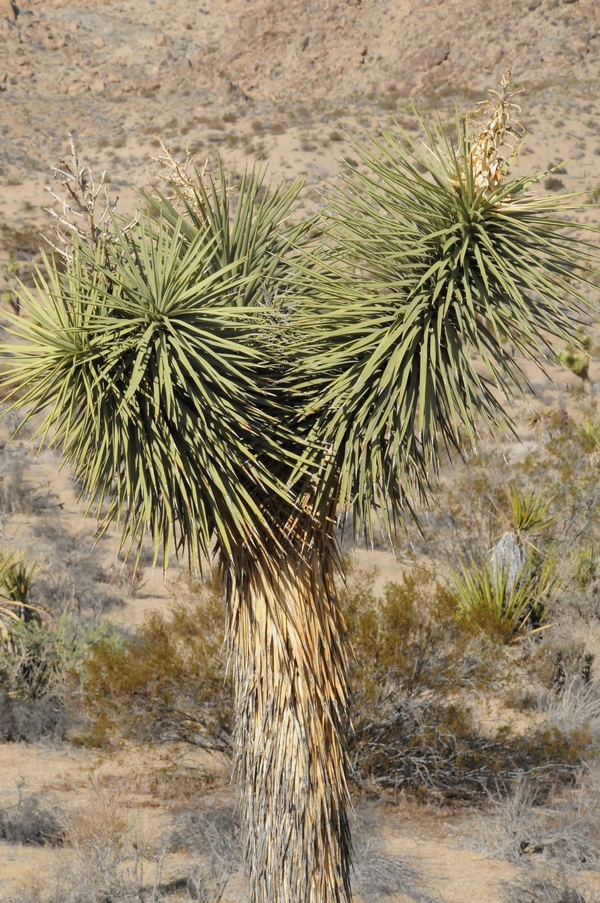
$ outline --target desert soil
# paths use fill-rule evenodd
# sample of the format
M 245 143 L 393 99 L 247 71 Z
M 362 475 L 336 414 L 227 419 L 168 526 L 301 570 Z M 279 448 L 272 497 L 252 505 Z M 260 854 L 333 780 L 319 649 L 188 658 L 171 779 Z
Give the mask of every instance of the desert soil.
M 14 285 L 15 271 L 26 279 L 38 255 L 39 233 L 50 227 L 42 208 L 52 202 L 46 188 L 58 159 L 67 153 L 69 132 L 74 136 L 82 158 L 97 173 L 107 170 L 111 194 L 125 213 L 134 205 L 135 190 L 155 180 L 149 155 L 159 153 L 158 136 L 178 155 L 188 146 L 200 163 L 220 157 L 233 173 L 264 160 L 274 181 L 306 175 L 305 208 L 319 209 L 321 184 L 357 162 L 348 136 L 363 139 L 369 131 L 396 119 L 409 130 L 415 127 L 411 103 L 419 103 L 429 116 L 436 108 L 444 121 L 451 116 L 455 98 L 461 110 L 472 110 L 510 64 L 516 84 L 525 90 L 520 99 L 528 139 L 516 165 L 518 171 L 562 164 L 554 190 L 586 192 L 585 220 L 597 221 L 600 177 L 600 4 L 595 0 L 351 0 L 200 0 L 196 3 L 108 0 L 0 0 L 0 264 L 0 293 Z M 0 747 L 0 804 L 8 805 L 20 789 L 45 795 L 68 810 L 89 803 L 101 788 L 109 788 L 152 829 L 169 817 L 177 793 L 169 791 L 173 765 L 155 752 L 134 750 L 110 757 L 71 747 L 55 749 L 8 744 Z M 442 903 L 501 902 L 503 884 L 514 878 L 514 867 L 472 851 L 473 814 L 451 814 L 373 805 L 366 814 L 375 821 L 386 848 L 416 870 L 428 899 Z M 93 525 L 82 521 L 72 481 L 49 452 L 34 461 L 34 451 L 24 442 L 14 450 L 30 461 L 29 477 L 55 500 L 49 514 L 88 551 L 93 548 Z M 0 845 L 0 894 L 11 892 L 30 876 L 52 869 L 53 850 Z M 111 615 L 127 625 L 138 624 L 146 611 L 164 604 L 170 594 L 160 572 L 147 567 L 142 589 L 133 597 L 126 586 L 115 587 L 124 604 Z M 24 515 L 2 525 L 2 544 L 35 551 L 41 567 L 50 554 L 41 537 L 31 532 L 31 520 Z M 358 550 L 353 553 L 360 566 L 378 565 L 380 582 L 398 574 L 398 563 L 389 552 Z M 105 566 L 116 558 L 117 540 L 108 535 L 92 551 Z M 213 766 L 187 752 L 175 761 L 187 774 Z M 228 899 L 242 898 L 243 888 L 232 882 Z M 553 391 L 537 377 L 541 392 Z

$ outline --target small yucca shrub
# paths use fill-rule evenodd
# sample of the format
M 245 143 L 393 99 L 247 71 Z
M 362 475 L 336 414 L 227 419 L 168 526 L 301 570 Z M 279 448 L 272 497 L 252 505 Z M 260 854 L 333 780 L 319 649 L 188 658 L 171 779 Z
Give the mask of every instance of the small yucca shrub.
M 451 584 L 457 604 L 457 618 L 462 625 L 483 631 L 489 636 L 504 642 L 508 642 L 523 634 L 536 630 L 541 626 L 546 616 L 549 598 L 556 581 L 554 559 L 550 558 L 538 565 L 527 560 L 518 570 L 513 569 L 511 561 L 500 562 L 488 559 L 478 562 L 472 558 L 452 573 Z
M 13 649 L 15 628 L 21 620 L 28 621 L 39 616 L 40 610 L 38 606 L 32 605 L 29 601 L 35 570 L 35 564 L 26 564 L 25 558 L 10 554 L 0 557 L 0 641 L 4 641 L 4 649 Z

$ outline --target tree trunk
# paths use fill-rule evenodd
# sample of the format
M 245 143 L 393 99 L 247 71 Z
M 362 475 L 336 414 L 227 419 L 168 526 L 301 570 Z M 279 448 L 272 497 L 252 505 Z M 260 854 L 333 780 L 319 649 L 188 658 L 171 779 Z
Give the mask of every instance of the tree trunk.
M 228 597 L 230 605 L 230 636 L 236 696 L 237 765 L 247 866 L 251 890 L 251 903 L 350 903 L 350 845 L 345 738 L 347 711 L 347 680 L 346 629 L 338 605 L 334 583 L 336 552 L 332 536 L 315 535 L 308 526 L 299 538 L 297 521 L 294 525 L 294 554 L 274 554 L 265 561 L 244 553 L 226 568 Z

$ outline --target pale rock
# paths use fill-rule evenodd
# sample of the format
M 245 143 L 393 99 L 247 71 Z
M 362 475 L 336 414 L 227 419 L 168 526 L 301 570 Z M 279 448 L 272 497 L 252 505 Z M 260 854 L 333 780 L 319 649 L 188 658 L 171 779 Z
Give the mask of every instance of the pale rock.
M 407 80 L 397 82 L 395 87 L 394 96 L 400 98 L 409 98 L 412 94 L 414 90 L 414 80 L 410 79 L 405 79 Z
M 4 18 L 12 22 L 15 22 L 17 18 L 17 10 L 11 0 L 0 0 L 0 17 Z
M 175 68 L 175 72 L 179 77 L 184 79 L 190 76 L 192 72 L 192 66 L 191 62 L 188 57 L 185 57 L 179 61 Z
M 91 89 L 93 93 L 101 93 L 105 90 L 106 86 L 104 81 L 99 78 L 95 78 L 91 83 Z
M 206 59 L 207 55 L 212 51 L 204 47 L 200 47 L 193 50 L 188 54 L 188 58 L 191 64 L 192 68 L 196 69 L 200 68 Z
M 96 49 L 100 49 L 104 48 L 105 44 L 103 38 L 99 35 L 93 38 L 92 44 Z
M 423 69 L 428 70 L 440 65 L 447 59 L 450 53 L 450 45 L 447 41 L 442 43 L 435 44 L 426 48 L 415 56 L 411 61 L 413 69 Z
M 572 45 L 574 50 L 578 53 L 584 55 L 588 53 L 589 48 L 588 43 L 588 39 L 582 36 L 577 36 L 573 41 Z

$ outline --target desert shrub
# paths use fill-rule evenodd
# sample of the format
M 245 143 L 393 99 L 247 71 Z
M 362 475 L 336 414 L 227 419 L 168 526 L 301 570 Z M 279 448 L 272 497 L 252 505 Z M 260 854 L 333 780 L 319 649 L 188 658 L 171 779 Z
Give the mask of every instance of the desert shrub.
M 72 712 L 63 700 L 53 697 L 29 700 L 16 700 L 5 691 L 0 689 L 0 740 L 4 742 L 20 742 L 33 743 L 45 740 L 63 741 L 67 738 L 72 722 Z
M 517 863 L 544 861 L 559 869 L 595 869 L 600 863 L 600 831 L 599 790 L 597 776 L 593 773 L 583 775 L 566 794 L 560 786 L 551 787 L 549 792 L 544 792 L 536 782 L 523 775 L 514 781 L 508 793 L 492 795 L 485 818 L 481 818 L 477 844 L 487 853 Z
M 15 699 L 30 701 L 45 698 L 59 698 L 68 683 L 76 678 L 85 658 L 95 643 L 110 631 L 106 625 L 90 626 L 67 608 L 58 619 L 18 621 L 12 631 L 12 644 L 10 649 L 0 649 L 0 687 Z
M 505 890 L 504 900 L 508 903 L 600 903 L 600 897 L 595 893 L 575 882 L 567 876 L 551 873 L 527 875 L 510 887 Z
M 479 696 L 503 695 L 519 664 L 519 655 L 461 627 L 452 594 L 425 569 L 411 569 L 400 581 L 387 583 L 381 594 L 375 593 L 375 571 L 355 572 L 340 593 L 353 651 L 350 674 L 352 691 L 350 747 L 352 776 L 359 784 L 454 796 L 478 796 L 493 788 L 508 786 L 518 773 L 530 773 L 541 783 L 572 780 L 588 753 L 590 738 L 584 724 L 538 726 L 521 735 L 504 728 L 486 735 L 479 729 L 470 703 Z M 227 681 L 224 649 L 225 613 L 219 581 L 215 578 L 203 584 L 181 582 L 175 587 L 176 598 L 167 613 L 153 612 L 133 634 L 113 633 L 93 645 L 81 663 L 82 700 L 90 722 L 79 738 L 88 745 L 110 745 L 120 738 L 156 742 L 177 740 L 228 753 L 233 712 L 231 687 Z
M 518 773 L 529 773 L 544 787 L 553 781 L 571 781 L 589 753 L 590 735 L 582 724 L 563 731 L 558 726 L 541 725 L 521 734 L 504 727 L 486 735 L 478 725 L 470 704 L 479 696 L 505 695 L 507 682 L 514 679 L 519 656 L 504 651 L 483 635 L 474 636 L 457 622 L 451 594 L 426 571 L 413 571 L 396 583 L 387 583 L 381 597 L 374 592 L 374 572 L 356 574 L 341 596 L 355 655 L 351 665 L 352 693 L 350 751 L 352 776 L 359 784 L 462 797 L 484 795 L 491 789 L 507 787 Z
M 428 702 L 389 697 L 375 713 L 361 713 L 363 718 L 354 720 L 355 732 L 351 739 L 351 758 L 354 775 L 362 784 L 440 795 L 447 799 L 481 797 L 494 788 L 504 792 L 514 778 L 525 771 L 546 788 L 550 782 L 570 782 L 582 767 L 590 749 L 590 736 L 585 730 L 566 733 L 555 727 L 538 727 L 523 735 L 502 727 L 491 736 L 484 734 L 467 707 L 459 703 L 445 704 L 438 699 Z
M 183 741 L 214 750 L 229 751 L 233 707 L 231 686 L 227 678 L 224 649 L 225 613 L 220 582 L 215 578 L 204 583 L 179 581 L 174 591 L 177 595 L 167 613 L 153 612 L 147 616 L 142 626 L 131 635 L 113 634 L 97 643 L 83 663 L 82 676 L 83 703 L 93 725 L 85 735 L 85 743 L 103 746 L 116 737 L 155 742 Z
M 62 828 L 63 812 L 57 807 L 36 795 L 20 796 L 18 802 L 14 806 L 0 807 L 0 839 L 12 844 L 39 845 L 62 843 Z
M 437 583 L 426 569 L 416 569 L 404 575 L 401 581 L 386 583 L 381 598 L 374 593 L 375 570 L 354 572 L 340 595 L 340 601 L 347 624 L 354 655 L 351 664 L 354 699 L 368 704 L 384 683 L 391 682 L 406 696 L 447 684 L 458 666 L 456 644 L 460 641 L 454 618 L 451 598 L 442 585 Z
M 79 674 L 84 660 L 95 643 L 110 631 L 106 625 L 89 626 L 68 609 L 57 619 L 17 621 L 11 631 L 11 642 L 0 647 L 0 739 L 13 742 L 35 742 L 43 739 L 64 740 L 77 719 Z

